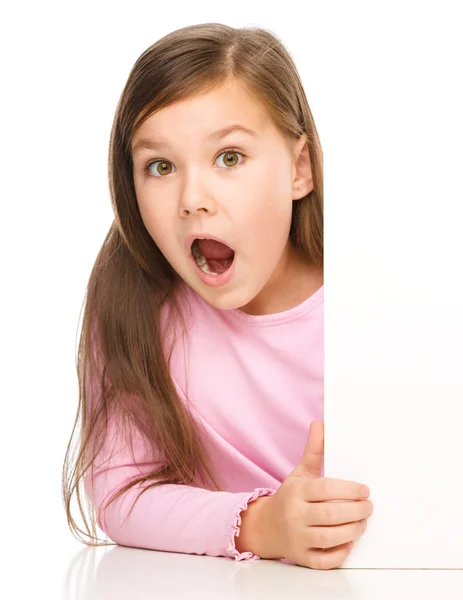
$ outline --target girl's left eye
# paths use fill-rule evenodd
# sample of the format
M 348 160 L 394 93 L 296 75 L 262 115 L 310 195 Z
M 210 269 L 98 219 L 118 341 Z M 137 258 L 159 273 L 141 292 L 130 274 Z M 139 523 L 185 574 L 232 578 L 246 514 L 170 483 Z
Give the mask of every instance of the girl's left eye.
M 160 177 L 165 174 L 169 174 L 173 171 L 169 170 L 169 165 L 173 165 L 169 161 L 162 159 L 151 161 L 145 166 L 143 170 L 145 174 L 154 176 L 155 177 Z M 225 160 L 235 160 L 231 157 L 238 154 L 244 157 L 241 162 L 230 165 L 225 165 L 230 169 L 238 166 L 244 163 L 246 159 L 246 155 L 235 148 L 231 148 L 221 152 L 217 157 L 217 158 L 223 154 L 227 155 Z M 158 174 L 154 175 L 150 169 L 152 165 L 157 164 L 155 163 L 160 163 L 160 167 L 155 168 Z M 161 167 L 161 171 L 159 170 Z

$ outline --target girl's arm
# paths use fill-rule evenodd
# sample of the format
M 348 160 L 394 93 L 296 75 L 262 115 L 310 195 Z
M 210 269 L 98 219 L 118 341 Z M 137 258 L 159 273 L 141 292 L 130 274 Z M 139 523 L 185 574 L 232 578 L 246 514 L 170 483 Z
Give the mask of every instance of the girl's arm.
M 187 485 L 165 484 L 148 490 L 141 495 L 127 520 L 127 515 L 143 485 L 149 485 L 153 480 L 133 486 L 105 509 L 97 521 L 98 526 L 113 541 L 121 545 L 155 550 L 229 557 L 237 560 L 254 560 L 261 557 L 241 547 L 242 553 L 237 550 L 235 544 L 235 533 L 240 532 L 241 514 L 250 501 L 260 496 L 273 494 L 276 490 L 268 488 L 256 488 L 248 492 L 230 492 L 212 491 Z M 155 457 L 149 457 L 141 436 L 132 429 L 133 456 L 129 445 L 113 433 L 112 442 L 104 447 L 94 462 L 94 474 L 90 471 L 84 482 L 86 494 L 97 514 L 103 504 L 115 490 L 121 487 L 131 479 L 147 473 L 157 466 Z

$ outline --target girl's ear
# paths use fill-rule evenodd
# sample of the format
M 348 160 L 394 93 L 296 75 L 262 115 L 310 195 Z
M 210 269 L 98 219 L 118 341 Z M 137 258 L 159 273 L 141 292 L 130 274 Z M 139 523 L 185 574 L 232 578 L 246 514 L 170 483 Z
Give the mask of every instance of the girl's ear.
M 294 146 L 293 171 L 293 200 L 297 200 L 304 197 L 313 190 L 313 184 L 311 164 L 306 134 L 304 132 Z

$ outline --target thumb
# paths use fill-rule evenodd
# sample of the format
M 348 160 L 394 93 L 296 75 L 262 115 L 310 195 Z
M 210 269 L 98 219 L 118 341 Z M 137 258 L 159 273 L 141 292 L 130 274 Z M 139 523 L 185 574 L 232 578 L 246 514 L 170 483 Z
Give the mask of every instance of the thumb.
M 323 466 L 324 458 L 324 422 L 315 420 L 311 424 L 309 431 L 308 440 L 301 459 L 299 463 L 293 471 L 292 474 L 301 476 L 301 475 L 312 478 L 320 477 Z

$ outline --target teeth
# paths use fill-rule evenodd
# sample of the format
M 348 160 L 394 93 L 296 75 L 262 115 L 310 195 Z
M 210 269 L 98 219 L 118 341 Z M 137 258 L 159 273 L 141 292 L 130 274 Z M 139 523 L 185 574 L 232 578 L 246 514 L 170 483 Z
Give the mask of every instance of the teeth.
M 209 270 L 206 259 L 196 247 L 197 246 L 193 245 L 192 250 L 192 252 L 195 257 L 196 261 L 198 265 L 201 269 L 204 272 L 211 275 L 216 276 L 219 274 L 215 273 Z M 203 239 L 207 239 L 209 238 L 205 238 Z
M 207 264 L 207 260 L 205 258 L 202 254 L 198 254 L 200 255 L 195 255 L 196 260 L 199 266 L 201 266 L 201 267 Z
M 201 254 L 199 250 L 195 244 L 193 244 L 192 248 L 192 252 L 196 258 L 202 257 L 205 260 L 204 256 Z
M 214 276 L 218 276 L 218 273 L 216 273 L 210 270 L 208 266 L 207 261 L 204 256 L 200 255 L 200 257 L 196 259 L 198 265 L 201 269 L 204 272 L 210 275 Z

